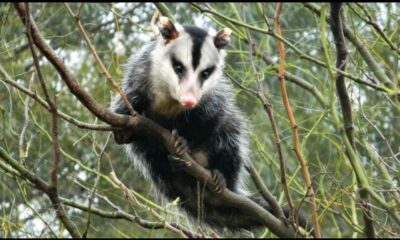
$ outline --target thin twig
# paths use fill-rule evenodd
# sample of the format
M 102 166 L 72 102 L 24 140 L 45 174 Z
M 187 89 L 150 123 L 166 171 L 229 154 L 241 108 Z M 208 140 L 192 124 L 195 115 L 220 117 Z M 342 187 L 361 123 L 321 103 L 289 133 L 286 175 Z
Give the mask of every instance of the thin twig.
M 19 84 L 11 78 L 7 72 L 0 65 L 0 74 L 5 78 L 0 80 L 3 81 L 13 87 L 24 93 L 29 96 L 49 111 L 50 111 L 50 107 L 48 103 L 36 93 L 26 88 Z M 113 127 L 109 125 L 99 125 L 82 122 L 63 112 L 59 111 L 57 111 L 57 115 L 61 118 L 78 127 L 79 128 L 92 130 L 103 131 L 109 131 L 121 129 L 119 128 Z
M 389 38 L 385 33 L 373 19 L 371 15 L 369 13 L 367 9 L 364 5 L 359 3 L 355 3 L 358 7 L 362 9 L 362 10 L 366 16 L 366 18 L 362 17 L 358 12 L 353 9 L 352 4 L 348 3 L 348 5 L 353 11 L 356 15 L 360 17 L 360 19 L 361 19 L 368 24 L 373 27 L 373 28 L 383 39 L 389 46 L 390 48 L 398 54 L 400 54 L 400 49 L 397 47 L 395 45 Z
M 25 135 L 30 121 L 29 117 L 30 101 L 31 98 L 28 95 L 25 99 L 24 106 L 24 123 L 20 134 L 19 141 L 19 154 L 20 162 L 23 164 L 27 155 L 27 150 L 25 150 L 24 143 Z M 28 90 L 31 90 L 32 87 L 35 74 L 33 73 L 29 82 L 28 86 Z
M 86 227 L 82 235 L 83 238 L 86 238 L 88 233 L 91 221 L 91 209 L 93 200 L 95 195 L 96 189 L 100 179 L 101 174 L 100 173 L 101 163 L 101 159 L 105 152 L 105 150 L 109 142 L 111 135 L 111 133 L 109 133 L 105 143 L 101 151 L 97 160 L 97 176 L 94 184 L 90 192 L 89 198 L 88 209 L 88 213 Z
M 160 221 L 165 223 L 165 227 L 171 231 L 176 233 L 180 235 L 185 238 L 189 237 L 184 232 L 177 228 L 176 228 L 165 221 L 163 217 L 151 208 L 139 202 L 137 199 L 130 191 L 125 185 L 122 181 L 119 180 L 114 171 L 112 171 L 109 175 L 111 179 L 115 184 L 119 186 L 121 191 L 125 196 L 128 200 L 129 202 L 134 203 L 142 208 L 147 210 L 148 211 Z
M 114 80 L 102 62 L 96 51 L 87 34 L 83 26 L 80 21 L 79 15 L 74 15 L 74 14 L 68 4 L 69 3 L 64 3 L 68 11 L 75 21 L 75 22 L 85 41 L 90 51 L 95 59 L 96 63 L 100 69 L 101 72 L 112 85 L 114 89 L 118 92 L 126 105 L 131 115 L 134 116 L 138 113 L 134 110 L 131 104 L 126 95 L 121 88 Z
M 293 223 L 295 222 L 294 218 L 293 209 L 292 199 L 287 185 L 286 174 L 286 167 L 284 162 L 283 153 L 281 147 L 280 135 L 277 126 L 273 113 L 272 105 L 267 97 L 264 93 L 260 79 L 261 78 L 260 74 L 257 70 L 253 60 L 253 52 L 256 47 L 251 38 L 251 35 L 247 29 L 246 32 L 249 42 L 249 56 L 251 68 L 253 73 L 256 77 L 256 81 L 258 88 L 257 92 L 260 99 L 263 105 L 264 110 L 267 114 L 273 130 L 273 134 L 275 142 L 277 149 L 281 176 L 280 174 L 281 184 L 283 189 L 288 203 L 289 209 L 289 220 L 296 229 L 296 227 Z M 276 216 L 281 219 L 285 219 L 286 218 L 281 207 L 280 207 L 276 201 L 273 201 L 274 198 L 271 201 L 271 196 L 266 199 L 272 202 L 271 206 L 275 208 L 274 209 Z M 265 193 L 265 190 L 260 191 Z
M 31 205 L 28 200 L 26 194 L 25 189 L 22 188 L 24 187 L 20 184 L 19 180 L 16 179 L 16 182 L 23 201 L 28 208 L 32 210 L 31 211 L 35 213 L 38 217 L 46 226 L 56 239 L 57 237 L 57 235 L 51 227 L 49 223 L 43 219 L 42 215 L 38 212 L 36 208 Z
M 117 210 L 113 211 L 108 211 L 94 207 L 89 210 L 87 205 L 81 204 L 69 199 L 64 198 L 60 198 L 64 204 L 77 209 L 88 212 L 88 211 L 99 216 L 110 219 L 124 219 L 136 223 L 140 226 L 144 228 L 153 230 L 154 229 L 165 229 L 165 224 L 162 222 L 154 222 L 146 220 L 128 213 L 122 210 L 116 206 L 112 203 L 105 197 L 96 193 L 96 195 L 103 198 L 108 200 L 107 202 L 112 205 Z M 185 233 L 185 235 L 191 238 L 198 238 L 202 236 L 185 229 L 180 229 L 179 225 L 175 223 L 168 223 L 172 226 L 180 230 Z
M 53 104 L 53 109 L 51 112 L 52 117 L 51 126 L 51 131 L 53 150 L 53 157 L 51 175 L 51 185 L 54 189 L 55 192 L 57 192 L 57 186 L 58 180 L 57 176 L 58 172 L 58 168 L 60 160 L 60 150 L 58 137 L 57 116 L 57 105 L 56 94 L 53 99 L 52 106 Z
M 293 131 L 293 138 L 294 150 L 301 166 L 303 171 L 303 176 L 306 183 L 307 189 L 309 189 L 309 196 L 311 201 L 312 209 L 313 234 L 315 238 L 321 238 L 320 227 L 318 222 L 317 207 L 315 196 L 312 184 L 311 177 L 308 170 L 308 166 L 307 162 L 302 153 L 299 147 L 298 131 L 298 127 L 292 111 L 286 89 L 285 82 L 284 74 L 285 66 L 285 50 L 283 41 L 278 40 L 279 61 L 279 65 L 278 72 L 280 92 L 281 92 L 282 98 L 288 117 L 290 123 Z M 282 3 L 276 3 L 276 9 L 274 19 L 274 28 L 277 35 L 281 36 L 280 24 L 279 23 L 279 18 L 282 6 Z
M 318 101 L 322 106 L 323 107 L 327 107 L 328 105 L 326 98 L 323 95 L 317 88 L 316 86 L 301 78 L 287 71 L 284 72 L 285 79 L 296 84 L 298 86 L 304 89 L 309 91 Z M 267 52 L 262 53 L 262 54 L 258 51 L 256 47 L 254 47 L 253 52 L 254 55 L 261 58 L 265 63 L 269 65 L 275 64 L 277 65 L 271 58 L 268 54 Z M 274 67 L 274 71 L 278 72 L 278 67 Z

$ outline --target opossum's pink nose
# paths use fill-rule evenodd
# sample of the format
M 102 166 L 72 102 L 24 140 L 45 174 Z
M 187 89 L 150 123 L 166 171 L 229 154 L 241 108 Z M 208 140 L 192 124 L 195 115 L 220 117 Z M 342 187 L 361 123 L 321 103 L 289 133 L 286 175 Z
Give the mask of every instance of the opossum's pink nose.
M 182 106 L 184 106 L 186 108 L 193 108 L 197 103 L 197 102 L 196 98 L 192 95 L 186 95 L 182 97 L 180 103 L 181 101 Z

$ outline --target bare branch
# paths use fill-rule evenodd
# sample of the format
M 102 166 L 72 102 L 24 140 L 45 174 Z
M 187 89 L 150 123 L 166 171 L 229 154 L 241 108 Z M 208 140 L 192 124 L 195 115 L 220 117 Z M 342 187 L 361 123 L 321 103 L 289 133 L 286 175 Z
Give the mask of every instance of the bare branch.
M 346 47 L 344 39 L 343 28 L 343 21 L 341 17 L 341 3 L 331 3 L 331 7 L 330 24 L 332 31 L 334 37 L 337 55 L 336 67 L 344 72 L 346 68 L 347 52 Z M 341 73 L 337 73 L 336 80 L 336 88 L 339 99 L 341 105 L 343 120 L 344 128 L 346 132 L 347 137 L 353 149 L 356 150 L 355 147 L 353 132 L 353 125 L 351 103 L 350 99 L 348 95 L 345 83 L 345 77 Z M 368 238 L 374 238 L 376 237 L 373 223 L 371 215 L 371 208 L 369 205 L 369 199 L 368 194 L 365 189 L 360 189 L 359 191 L 361 199 L 361 204 L 365 210 L 363 213 L 365 225 L 364 229 L 365 233 Z M 360 181 L 358 178 L 358 182 Z
M 102 217 L 112 219 L 124 219 L 136 223 L 140 226 L 147 229 L 165 229 L 165 224 L 162 222 L 154 222 L 143 219 L 137 216 L 132 215 L 118 208 L 114 211 L 108 211 L 93 207 L 89 209 L 86 205 L 78 203 L 72 200 L 64 198 L 61 198 L 61 200 L 64 204 L 77 209 L 95 214 Z M 168 223 L 172 226 L 180 230 L 187 236 L 191 238 L 198 238 L 202 236 L 191 232 L 184 229 L 180 229 L 180 226 L 175 223 Z
M 317 207 L 316 201 L 311 179 L 308 169 L 308 165 L 306 159 L 304 158 L 299 146 L 298 132 L 298 128 L 290 105 L 289 100 L 286 89 L 285 82 L 284 74 L 285 62 L 285 52 L 284 43 L 280 40 L 278 41 L 279 61 L 278 74 L 280 91 L 282 96 L 282 98 L 293 132 L 293 138 L 294 150 L 301 166 L 303 171 L 303 176 L 306 183 L 312 207 L 312 216 L 313 230 L 313 234 L 315 238 L 321 238 L 320 227 L 318 222 Z M 275 24 L 274 28 L 277 35 L 281 36 L 281 33 L 279 21 L 279 17 L 281 10 L 282 4 L 277 2 L 274 19 Z
M 285 194 L 288 203 L 289 209 L 289 220 L 294 227 L 296 225 L 292 224 L 296 221 L 294 219 L 292 199 L 290 193 L 288 189 L 286 178 L 286 168 L 283 157 L 283 153 L 281 147 L 280 136 L 273 113 L 272 106 L 268 98 L 264 93 L 260 80 L 261 76 L 257 70 L 253 60 L 253 52 L 256 47 L 251 38 L 249 31 L 246 31 L 249 42 L 249 55 L 251 66 L 253 73 L 256 77 L 257 87 L 258 85 L 257 95 L 261 101 L 263 105 L 264 111 L 266 112 L 273 129 L 273 134 L 277 149 L 279 162 L 280 166 L 281 180 L 281 184 Z M 253 170 L 251 174 L 254 182 L 254 180 L 259 180 L 255 182 L 263 196 L 272 206 L 277 217 L 281 219 L 286 219 L 282 209 L 276 201 L 274 197 L 270 194 L 266 187 L 261 184 L 262 182 L 258 179 L 253 165 L 251 165 L 248 169 Z

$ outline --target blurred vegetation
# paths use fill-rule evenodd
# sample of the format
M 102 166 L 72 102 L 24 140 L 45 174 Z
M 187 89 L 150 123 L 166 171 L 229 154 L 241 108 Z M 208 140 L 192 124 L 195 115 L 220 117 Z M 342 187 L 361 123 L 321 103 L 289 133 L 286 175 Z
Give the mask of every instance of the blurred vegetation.
M 329 4 L 284 3 L 280 19 L 283 37 L 290 45 L 286 44 L 286 71 L 309 84 L 313 90 L 305 89 L 287 78 L 286 86 L 299 130 L 301 148 L 308 163 L 317 200 L 319 222 L 323 231 L 330 237 L 363 237 L 363 224 L 355 173 L 345 153 L 346 149 L 340 135 L 341 127 L 332 117 L 332 110 L 341 113 L 339 101 L 335 95 L 334 82 L 328 68 L 333 67 L 336 60 L 336 51 L 329 25 L 311 9 L 329 14 Z M 281 185 L 277 152 L 270 123 L 261 103 L 255 96 L 245 91 L 243 87 L 259 90 L 255 79 L 260 78 L 262 89 L 272 105 L 281 140 L 287 172 L 288 186 L 296 207 L 302 202 L 302 210 L 310 216 L 310 206 L 304 196 L 307 189 L 293 148 L 291 128 L 283 105 L 276 74 L 276 65 L 264 62 L 260 54 L 266 54 L 277 63 L 277 39 L 273 34 L 275 3 L 208 3 L 209 8 L 225 17 L 208 12 L 202 12 L 191 3 L 165 3 L 177 22 L 202 26 L 214 33 L 225 25 L 233 30 L 232 42 L 227 49 L 225 73 L 243 86 L 234 85 L 237 103 L 248 118 L 251 158 L 268 188 L 282 204 L 287 203 Z M 382 82 L 356 46 L 346 39 L 348 57 L 346 74 L 383 88 L 379 90 L 346 77 L 347 89 L 351 98 L 357 153 L 365 171 L 369 185 L 390 207 L 392 212 L 399 215 L 400 145 L 400 70 L 400 5 L 396 3 L 349 3 L 344 5 L 347 26 L 362 42 L 379 68 L 390 82 Z M 120 180 L 133 191 L 140 201 L 152 207 L 168 221 L 177 222 L 195 232 L 204 232 L 175 211 L 174 203 L 160 202 L 150 183 L 127 161 L 122 147 L 111 140 L 100 161 L 100 172 L 97 171 L 101 151 L 110 132 L 83 130 L 59 118 L 59 140 L 62 151 L 59 169 L 59 196 L 87 206 L 97 175 L 101 175 L 97 184 L 93 207 L 109 211 L 116 210 L 110 202 L 123 211 L 150 221 L 158 221 L 148 210 L 129 202 L 108 176 L 111 170 L 106 159 L 111 158 L 114 169 Z M 101 59 L 115 80 L 120 82 L 123 72 L 123 65 L 132 53 L 153 38 L 149 23 L 156 8 L 153 3 L 86 3 L 81 6 L 77 3 L 70 3 L 71 10 L 76 11 L 81 7 L 80 19 Z M 6 83 L 0 73 L 0 145 L 8 154 L 44 180 L 50 179 L 52 153 L 50 131 L 51 114 L 33 99 L 27 108 L 30 120 L 20 149 L 21 134 L 25 119 L 24 111 L 27 95 Z M 103 106 L 109 106 L 110 98 L 115 92 L 98 68 L 73 20 L 63 3 L 30 3 L 30 11 L 47 41 L 63 59 L 88 92 Z M 7 172 L 4 167 L 8 165 L 0 159 L 0 206 L 0 237 L 69 237 L 68 233 L 58 219 L 47 197 L 30 183 Z M 12 3 L 0 3 L 0 66 L 19 84 L 27 88 L 33 76 L 32 91 L 44 98 L 35 70 L 24 27 Z M 176 233 L 163 229 L 144 229 L 134 222 L 91 215 L 88 237 L 179 237 Z M 83 122 L 101 124 L 69 91 L 51 64 L 41 56 L 40 63 L 50 95 L 57 94 L 57 105 L 59 110 Z M 370 200 L 377 237 L 400 237 L 400 225 L 375 198 Z M 85 211 L 66 206 L 67 214 L 83 233 L 89 215 Z M 227 233 L 222 236 L 269 237 L 275 236 L 265 228 L 254 232 Z M 250 38 L 259 54 L 251 56 Z M 247 185 L 251 191 L 257 192 L 250 178 Z M 236 22 L 241 22 L 265 32 L 241 26 Z M 252 71 L 253 62 L 258 72 Z M 323 67 L 319 62 L 328 64 Z

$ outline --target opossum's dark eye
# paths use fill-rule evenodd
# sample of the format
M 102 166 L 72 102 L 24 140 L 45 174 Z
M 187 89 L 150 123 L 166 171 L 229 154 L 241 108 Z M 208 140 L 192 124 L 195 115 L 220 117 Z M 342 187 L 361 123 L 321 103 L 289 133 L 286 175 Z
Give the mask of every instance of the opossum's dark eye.
M 212 67 L 210 67 L 202 71 L 200 74 L 201 79 L 204 81 L 209 78 L 210 74 L 211 75 L 215 68 L 213 65 Z
M 183 65 L 179 63 L 180 64 L 176 64 L 174 67 L 174 71 L 179 75 L 183 74 L 184 69 Z
M 173 68 L 175 72 L 178 76 L 180 76 L 184 73 L 185 69 L 185 68 L 181 62 L 177 60 L 176 60 L 173 56 L 172 61 Z
M 201 74 L 202 79 L 206 80 L 209 76 L 210 74 L 210 72 L 208 71 L 203 71 Z

